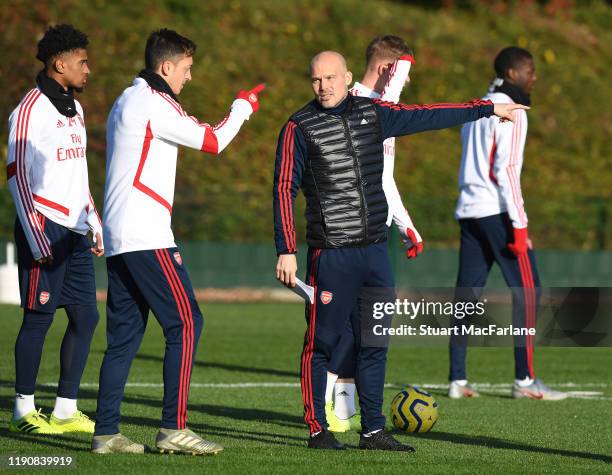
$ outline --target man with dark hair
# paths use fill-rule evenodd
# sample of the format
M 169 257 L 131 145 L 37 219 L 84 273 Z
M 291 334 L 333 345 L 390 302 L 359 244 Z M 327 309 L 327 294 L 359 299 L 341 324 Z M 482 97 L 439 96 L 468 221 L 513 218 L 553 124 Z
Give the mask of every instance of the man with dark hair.
M 375 98 L 394 103 L 398 103 L 405 84 L 409 82 L 409 72 L 414 60 L 412 51 L 402 38 L 392 35 L 374 37 L 366 49 L 366 67 L 362 80 L 355 83 L 349 92 L 355 96 Z M 326 405 L 326 416 L 330 432 L 344 432 L 350 430 L 361 430 L 360 417 L 355 408 L 354 353 L 354 338 L 349 324 L 334 350 L 328 366 L 327 384 L 325 397 Z M 422 240 L 403 202 L 393 176 L 395 157 L 395 137 L 389 137 L 383 142 L 384 163 L 382 184 L 388 206 L 387 227 L 394 223 L 405 246 L 407 259 L 413 259 L 423 251 Z M 357 307 L 354 312 L 359 311 Z
M 9 427 L 10 431 L 40 434 L 55 434 L 65 432 L 93 432 L 94 423 L 76 408 L 81 376 L 85 367 L 93 334 L 99 318 L 96 305 L 94 270 L 92 255 L 103 256 L 102 227 L 89 191 L 86 151 L 86 134 L 83 110 L 73 93 L 82 90 L 89 76 L 86 35 L 69 25 L 58 25 L 48 29 L 38 44 L 37 58 L 45 64 L 36 79 L 37 87 L 29 91 L 10 117 L 7 162 L 7 182 L 16 206 L 15 239 L 17 245 L 21 304 L 24 309 L 22 325 L 15 345 L 16 395 L 13 415 Z M 46 334 L 52 323 L 56 309 L 64 307 L 68 318 L 68 325 L 62 342 L 60 356 L 60 375 L 55 406 L 50 418 L 35 410 L 34 389 Z M 93 245 L 86 239 L 89 232 L 93 238 Z
M 385 302 L 395 298 L 393 277 L 387 253 L 387 227 L 388 207 L 382 184 L 383 164 L 383 142 L 386 138 L 448 127 L 494 114 L 507 118 L 513 109 L 526 107 L 512 104 L 497 104 L 478 100 L 463 104 L 405 105 L 349 95 L 348 90 L 352 77 L 341 54 L 325 50 L 311 60 L 311 81 L 315 99 L 293 114 L 280 133 L 275 164 L 273 196 L 276 247 L 278 256 L 275 277 L 288 287 L 296 286 L 297 251 L 294 221 L 294 201 L 301 186 L 306 199 L 307 241 L 309 245 L 307 283 L 315 288 L 315 301 L 306 305 L 307 327 L 302 355 L 301 380 L 306 422 L 310 430 L 309 449 L 344 449 L 328 429 L 325 412 L 325 392 L 327 367 L 333 351 L 347 324 L 361 293 L 375 290 Z M 385 418 L 382 413 L 383 393 L 387 349 L 383 346 L 364 344 L 373 335 L 361 335 L 360 320 L 368 317 L 359 313 L 351 322 L 356 346 L 356 383 L 359 395 L 363 428 L 359 444 L 360 449 L 414 451 L 409 445 L 400 443 L 384 430 Z
M 151 71 L 156 71 L 161 63 L 182 54 L 189 57 L 194 55 L 196 48 L 196 44 L 189 39 L 180 35 L 172 30 L 166 29 L 162 29 L 152 33 L 148 38 L 145 49 L 145 69 Z
M 534 328 L 540 284 L 535 257 L 527 230 L 528 222 L 521 190 L 520 178 L 527 131 L 527 114 L 521 110 L 516 110 L 513 122 L 500 122 L 488 117 L 464 125 L 461 132 L 463 151 L 459 174 L 459 196 L 455 213 L 461 229 L 459 267 L 456 296 L 457 300 L 478 301 L 493 263 L 497 262 L 513 295 L 513 325 L 517 328 Z M 526 50 L 516 47 L 507 47 L 495 57 L 494 66 L 497 75 L 484 98 L 496 104 L 510 102 L 530 106 L 530 94 L 537 79 L 532 55 Z M 546 400 L 563 400 L 568 394 L 552 390 L 534 375 L 533 360 L 534 336 L 517 336 L 514 341 L 515 379 L 512 389 L 512 397 Z M 467 316 L 464 320 L 455 320 L 454 327 L 460 330 L 450 338 L 450 353 L 449 398 L 478 397 L 477 392 L 468 384 L 466 370 L 467 337 L 460 329 L 471 322 Z
M 203 323 L 203 319 L 171 228 L 178 147 L 182 145 L 212 154 L 219 154 L 237 134 L 242 125 L 259 106 L 257 95 L 263 88 L 263 84 L 250 91 L 240 91 L 232 104 L 230 113 L 216 126 L 212 127 L 187 114 L 177 98 L 190 77 L 196 45 L 192 41 L 171 30 L 163 29 L 150 34 L 145 53 L 147 66 L 116 101 L 108 117 L 106 182 L 104 208 L 104 233 L 108 256 L 107 347 L 101 369 L 95 432 L 91 449 L 96 453 L 144 453 L 144 446 L 131 441 L 119 433 L 120 406 L 131 363 L 143 338 L 150 309 L 163 329 L 166 342 L 164 360 L 164 394 L 161 427 L 156 439 L 158 451 L 174 453 L 213 454 L 222 450 L 221 445 L 204 440 L 187 428 L 187 404 L 192 368 Z
M 520 87 L 524 86 L 530 92 L 537 78 L 535 75 L 535 67 L 533 64 L 533 57 L 529 51 L 519 47 L 512 46 L 505 48 L 499 52 L 494 61 L 494 68 L 496 75 L 494 83 L 495 88 L 503 86 L 504 79 L 507 84 L 514 84 Z M 514 76 L 523 72 L 525 76 L 523 80 L 517 77 L 511 78 L 508 76 L 512 68 Z M 526 76 L 527 73 L 531 76 L 529 80 Z

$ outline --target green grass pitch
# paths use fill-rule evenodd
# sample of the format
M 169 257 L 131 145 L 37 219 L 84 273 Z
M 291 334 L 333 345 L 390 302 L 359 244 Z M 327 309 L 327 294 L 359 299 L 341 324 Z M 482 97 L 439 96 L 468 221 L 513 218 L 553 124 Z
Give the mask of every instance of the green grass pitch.
M 396 437 L 417 447 L 416 454 L 357 451 L 358 434 L 350 433 L 337 436 L 351 448 L 337 453 L 306 450 L 307 431 L 303 423 L 299 377 L 299 358 L 305 325 L 302 306 L 294 304 L 202 304 L 206 324 L 192 375 L 188 424 L 195 431 L 226 446 L 218 456 L 198 457 L 151 453 L 143 456 L 98 456 L 89 453 L 90 437 L 83 435 L 51 436 L 14 435 L 7 430 L 13 403 L 13 344 L 20 325 L 21 310 L 13 306 L 0 306 L 0 343 L 4 356 L 0 364 L 0 454 L 70 455 L 76 458 L 77 471 L 91 473 L 189 473 L 197 471 L 204 473 L 434 473 L 522 472 L 612 473 L 612 349 L 554 348 L 535 349 L 535 365 L 539 375 L 550 385 L 575 392 L 573 397 L 559 403 L 509 399 L 509 385 L 513 376 L 512 348 L 473 348 L 469 354 L 470 381 L 481 384 L 482 398 L 471 400 L 449 401 L 443 388 L 447 374 L 447 349 L 392 347 L 389 355 L 385 409 L 387 413 L 392 396 L 405 384 L 420 384 L 429 389 L 440 404 L 440 419 L 431 433 L 417 436 L 400 434 Z M 123 406 L 122 433 L 135 440 L 152 446 L 161 414 L 163 339 L 155 319 L 151 316 L 146 336 L 131 371 Z M 38 379 L 37 402 L 47 413 L 52 409 L 59 369 L 59 346 L 67 318 L 61 309 L 48 335 Z M 104 306 L 83 380 L 79 408 L 93 416 L 99 368 L 105 346 Z

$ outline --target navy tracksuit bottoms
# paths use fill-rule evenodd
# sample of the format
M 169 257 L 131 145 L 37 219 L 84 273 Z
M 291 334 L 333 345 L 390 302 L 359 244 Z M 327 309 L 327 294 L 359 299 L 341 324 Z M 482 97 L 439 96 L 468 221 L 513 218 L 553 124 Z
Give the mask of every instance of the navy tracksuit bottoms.
M 477 301 L 485 285 L 490 269 L 495 261 L 499 265 L 507 285 L 511 288 L 513 297 L 513 326 L 518 327 L 535 327 L 537 306 L 540 294 L 540 283 L 534 251 L 529 250 L 527 254 L 517 257 L 507 249 L 507 244 L 514 241 L 512 228 L 507 212 L 478 219 L 459 219 L 461 231 L 459 269 L 457 280 L 456 301 Z M 533 360 L 534 336 L 521 336 L 514 339 L 515 377 L 519 379 L 534 378 Z M 467 336 L 457 335 L 450 338 L 450 380 L 467 379 L 466 368 Z M 459 326 L 471 323 L 468 317 L 461 320 L 455 320 L 454 325 Z
M 149 310 L 152 311 L 163 330 L 165 341 L 165 350 L 163 368 L 164 392 L 161 428 L 182 429 L 186 427 L 188 393 L 192 368 L 203 323 L 203 318 L 195 298 L 192 286 L 178 250 L 174 248 L 128 252 L 107 258 L 108 282 L 107 313 L 107 347 L 100 372 L 100 381 L 97 406 L 95 435 L 107 435 L 119 433 L 120 407 L 130 367 L 140 345 L 145 332 Z
M 347 325 L 351 325 L 354 339 L 355 377 L 361 410 L 363 431 L 367 432 L 384 428 L 385 420 L 382 410 L 387 350 L 386 346 L 363 344 L 362 329 L 367 327 L 361 319 L 368 318 L 367 312 L 354 312 L 367 288 L 377 289 L 386 301 L 392 301 L 395 297 L 393 276 L 387 252 L 387 242 L 356 248 L 322 249 L 310 248 L 308 252 L 306 282 L 315 288 L 315 300 L 313 304 L 306 303 L 307 327 L 301 361 L 301 383 L 306 422 L 312 434 L 327 428 L 325 413 L 325 393 L 328 368 L 334 352 L 346 329 Z
M 15 223 L 15 241 L 17 245 L 19 281 L 22 306 L 24 310 L 23 321 L 15 344 L 16 394 L 34 394 L 45 338 L 53 320 L 57 308 L 64 308 L 68 317 L 68 322 L 60 349 L 60 375 L 57 396 L 77 400 L 80 381 L 88 358 L 90 345 L 99 317 L 96 304 L 96 292 L 93 259 L 87 237 L 58 224 L 37 212 L 44 234 L 50 240 L 53 263 L 41 264 L 34 260 L 19 219 Z

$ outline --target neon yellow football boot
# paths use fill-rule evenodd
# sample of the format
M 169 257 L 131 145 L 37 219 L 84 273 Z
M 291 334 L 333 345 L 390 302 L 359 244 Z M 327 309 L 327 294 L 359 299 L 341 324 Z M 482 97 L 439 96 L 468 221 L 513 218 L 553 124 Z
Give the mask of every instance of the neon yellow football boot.
M 356 413 L 348 419 L 347 420 L 349 424 L 349 430 L 360 432 L 362 428 L 361 423 L 361 417 L 360 413 Z
M 42 409 L 38 409 L 30 412 L 19 419 L 11 418 L 9 425 L 9 432 L 19 432 L 31 434 L 39 434 L 43 435 L 52 434 L 59 434 L 62 432 L 49 424 L 46 416 L 42 413 Z
M 59 419 L 52 414 L 49 421 L 49 425 L 61 433 L 86 433 L 93 434 L 94 432 L 95 423 L 86 415 L 80 411 L 76 411 L 71 418 L 63 419 Z
M 350 425 L 349 420 L 342 420 L 337 417 L 334 410 L 334 405 L 333 401 L 328 401 L 325 406 L 325 413 L 328 426 L 328 430 L 332 432 L 346 432 L 350 430 Z

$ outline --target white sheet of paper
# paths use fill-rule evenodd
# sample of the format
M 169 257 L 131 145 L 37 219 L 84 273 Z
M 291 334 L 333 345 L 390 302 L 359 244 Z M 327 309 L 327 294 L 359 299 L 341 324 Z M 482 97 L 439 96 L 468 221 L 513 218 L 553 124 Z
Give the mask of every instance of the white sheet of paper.
M 313 304 L 315 299 L 314 292 L 314 288 L 308 285 L 302 281 L 298 278 L 296 278 L 296 286 L 293 288 L 291 288 L 292 291 L 301 297 L 306 300 L 311 304 Z

